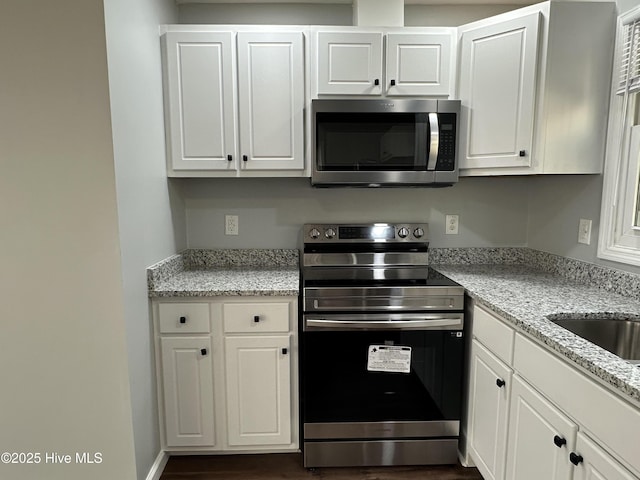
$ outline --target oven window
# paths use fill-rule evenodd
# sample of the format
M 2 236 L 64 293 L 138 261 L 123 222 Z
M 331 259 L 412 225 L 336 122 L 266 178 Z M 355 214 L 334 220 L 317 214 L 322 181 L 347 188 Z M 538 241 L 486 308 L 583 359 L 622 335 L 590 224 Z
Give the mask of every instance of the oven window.
M 304 371 L 303 380 L 304 421 L 308 423 L 319 422 L 427 421 L 434 420 L 456 420 L 460 419 L 462 378 L 463 346 L 464 341 L 460 332 L 446 331 L 323 332 L 305 332 L 303 353 Z M 367 368 L 370 345 L 394 345 L 411 347 L 410 373 L 371 371 Z
M 316 118 L 317 131 L 316 146 L 317 170 L 346 171 L 385 171 L 394 170 L 403 171 L 426 170 L 426 155 L 419 155 L 418 115 L 403 113 L 334 113 L 318 112 Z

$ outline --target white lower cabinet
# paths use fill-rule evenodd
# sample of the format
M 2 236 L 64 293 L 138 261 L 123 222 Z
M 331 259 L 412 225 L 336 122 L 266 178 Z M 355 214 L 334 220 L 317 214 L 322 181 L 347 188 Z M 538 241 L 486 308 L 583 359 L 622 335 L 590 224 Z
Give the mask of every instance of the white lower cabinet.
M 225 357 L 228 441 L 231 446 L 286 444 L 291 443 L 290 366 L 290 355 L 289 336 L 256 336 L 252 337 L 225 337 Z
M 565 361 L 512 328 L 499 317 L 475 305 L 471 320 L 473 337 L 470 356 L 469 397 L 467 428 L 467 460 L 476 465 L 485 480 L 640 480 L 640 444 L 637 440 L 640 429 L 640 408 L 625 401 Z
M 594 442 L 585 435 L 579 432 L 577 438 L 576 446 L 573 459 L 577 464 L 574 469 L 574 473 L 573 480 L 636 480 L 638 478 L 623 468 L 609 455 L 604 451 Z
M 297 297 L 259 297 L 249 300 L 232 297 L 222 297 L 205 301 L 154 301 L 154 307 L 159 409 L 162 432 L 162 446 L 165 451 L 188 452 L 243 452 L 289 451 L 298 449 L 297 345 Z
M 486 480 L 495 480 L 504 478 L 508 412 L 511 386 L 512 370 L 484 347 L 481 343 L 474 339 L 472 342 L 470 387 L 473 392 L 470 415 L 471 421 L 469 439 L 469 447 L 473 452 L 477 467 Z
M 214 446 L 215 442 L 214 400 L 213 395 L 211 343 L 209 336 L 198 337 L 164 337 L 160 339 L 163 394 L 165 414 L 166 444 L 172 446 Z
M 574 449 L 577 430 L 577 426 L 537 392 L 516 375 L 512 384 L 509 424 L 509 452 L 507 459 L 506 478 L 522 480 L 570 480 L 572 472 L 569 454 Z

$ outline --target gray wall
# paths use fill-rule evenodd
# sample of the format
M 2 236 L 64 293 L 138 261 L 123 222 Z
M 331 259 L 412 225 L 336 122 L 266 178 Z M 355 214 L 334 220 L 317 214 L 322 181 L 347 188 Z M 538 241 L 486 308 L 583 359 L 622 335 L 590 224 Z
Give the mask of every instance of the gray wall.
M 0 57 L 2 66 L 0 94 L 0 231 L 0 317 L 2 324 L 0 339 L 0 384 L 2 389 L 0 416 L 0 452 L 41 452 L 40 464 L 0 464 L 0 478 L 10 480 L 134 480 L 135 469 L 119 243 L 103 9 L 103 0 L 73 0 L 45 1 L 3 0 L 0 4 Z M 102 463 L 80 465 L 75 463 L 75 452 L 102 453 Z M 72 455 L 72 464 L 46 464 L 45 451 Z
M 324 4 L 320 5 L 306 4 L 230 4 L 180 4 L 179 9 L 179 23 L 190 24 L 257 24 L 324 25 L 353 25 L 353 10 L 350 4 Z M 405 26 L 456 26 L 517 8 L 523 5 L 405 5 Z
M 527 178 L 464 178 L 456 185 L 449 188 L 409 188 L 387 189 L 345 188 L 311 188 L 308 179 L 181 179 L 186 207 L 188 246 L 197 248 L 297 248 L 301 224 L 315 222 L 409 221 L 430 223 L 431 246 L 491 246 L 500 245 L 519 246 L 526 245 L 527 219 Z M 456 235 L 444 235 L 444 218 L 446 214 L 460 214 L 460 233 Z M 239 215 L 239 236 L 224 236 L 224 214 Z
M 405 5 L 405 26 L 458 26 L 518 8 L 524 7 L 524 4 L 513 5 L 511 4 L 503 4 L 485 5 L 479 4 L 471 5 L 460 4 L 456 5 Z M 537 1 L 530 1 L 531 5 Z
M 177 10 L 173 0 L 110 0 L 105 3 L 107 43 L 119 225 L 128 355 L 137 476 L 141 480 L 145 478 L 160 451 L 152 330 L 147 296 L 146 267 L 186 247 L 184 212 L 182 201 L 172 184 L 166 180 L 160 49 L 158 25 L 177 22 Z

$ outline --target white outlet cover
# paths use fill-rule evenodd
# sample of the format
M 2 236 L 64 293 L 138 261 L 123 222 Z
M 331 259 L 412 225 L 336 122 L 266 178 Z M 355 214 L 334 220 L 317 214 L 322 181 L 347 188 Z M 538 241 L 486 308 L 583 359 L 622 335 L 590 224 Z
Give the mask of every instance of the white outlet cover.
M 592 224 L 592 220 L 584 219 L 580 219 L 579 226 L 578 239 L 578 243 L 590 245 L 591 232 Z
M 445 234 L 456 235 L 458 234 L 459 222 L 459 215 L 446 215 L 445 220 Z
M 238 235 L 238 228 L 239 220 L 237 215 L 225 215 L 225 235 Z

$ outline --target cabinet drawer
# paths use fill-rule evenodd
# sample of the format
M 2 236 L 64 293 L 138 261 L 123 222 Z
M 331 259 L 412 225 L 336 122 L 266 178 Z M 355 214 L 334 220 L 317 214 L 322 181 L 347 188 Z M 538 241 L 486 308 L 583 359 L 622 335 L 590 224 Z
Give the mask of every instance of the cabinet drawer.
M 640 473 L 640 442 L 637 441 L 640 430 L 640 409 L 626 402 L 586 375 L 576 370 L 572 366 L 518 333 L 515 340 L 514 366 L 517 371 L 558 406 L 569 414 L 603 446 L 635 471 Z
M 272 332 L 288 332 L 290 328 L 289 321 L 289 303 L 253 303 L 243 304 L 239 303 L 237 304 L 225 304 L 223 307 L 224 329 L 224 333 L 249 333 Z
M 483 309 L 476 306 L 473 313 L 473 335 L 481 342 L 492 352 L 502 360 L 511 365 L 513 356 L 514 334 L 514 330 L 493 315 Z
M 205 303 L 161 303 L 159 306 L 159 327 L 160 333 L 210 333 L 210 326 L 209 305 Z

